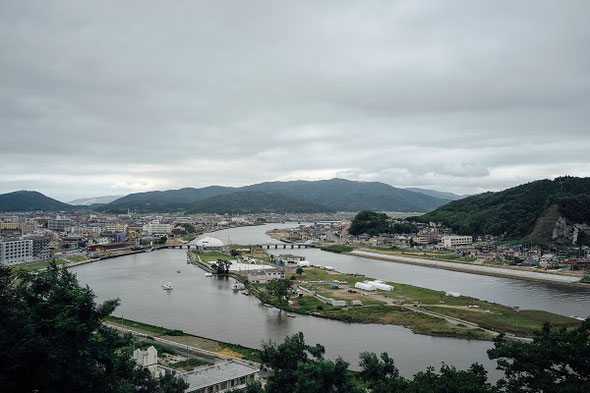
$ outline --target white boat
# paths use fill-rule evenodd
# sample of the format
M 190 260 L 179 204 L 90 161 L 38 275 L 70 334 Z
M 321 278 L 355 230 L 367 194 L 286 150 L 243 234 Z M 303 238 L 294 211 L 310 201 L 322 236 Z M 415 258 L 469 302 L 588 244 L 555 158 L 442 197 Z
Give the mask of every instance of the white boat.
M 162 288 L 167 291 L 173 290 L 173 288 L 171 282 L 167 282 L 169 283 L 162 285 Z
M 211 277 L 214 275 L 212 273 L 208 272 L 206 274 L 205 272 L 205 277 Z
M 235 282 L 232 286 L 232 290 L 237 291 L 239 291 L 245 289 L 245 285 L 239 282 Z

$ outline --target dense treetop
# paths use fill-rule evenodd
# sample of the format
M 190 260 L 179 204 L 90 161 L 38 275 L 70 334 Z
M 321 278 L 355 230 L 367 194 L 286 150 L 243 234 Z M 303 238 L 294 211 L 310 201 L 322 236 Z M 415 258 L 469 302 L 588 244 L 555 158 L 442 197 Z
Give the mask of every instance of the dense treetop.
M 367 234 L 373 236 L 380 234 L 407 233 L 415 233 L 418 229 L 416 226 L 409 223 L 395 223 L 393 224 L 389 222 L 389 217 L 384 213 L 379 213 L 372 211 L 360 211 L 354 218 L 348 231 L 352 235 L 357 236 L 361 234 Z
M 47 270 L 36 275 L 21 274 L 15 279 L 8 268 L 0 266 L 0 347 L 2 351 L 0 358 L 0 389 L 7 392 L 72 393 L 86 392 L 107 393 L 157 392 L 174 393 L 184 392 L 187 386 L 183 381 L 168 376 L 157 379 L 152 378 L 147 370 L 137 367 L 131 356 L 133 337 L 122 335 L 102 324 L 103 319 L 112 313 L 119 303 L 119 300 L 109 300 L 99 305 L 95 304 L 93 292 L 87 287 L 80 287 L 73 273 L 52 264 Z

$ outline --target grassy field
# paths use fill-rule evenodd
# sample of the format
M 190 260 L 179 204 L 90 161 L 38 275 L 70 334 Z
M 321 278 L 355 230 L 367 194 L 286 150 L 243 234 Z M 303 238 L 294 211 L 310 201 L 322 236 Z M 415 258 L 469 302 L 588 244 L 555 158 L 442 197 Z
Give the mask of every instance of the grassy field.
M 209 264 L 218 260 L 229 260 L 236 259 L 230 255 L 224 253 L 213 251 L 209 251 L 211 252 L 196 252 L 196 254 L 200 257 L 202 261 L 208 264 Z
M 540 328 L 546 321 L 560 327 L 573 328 L 581 323 L 575 319 L 537 310 L 525 310 L 517 311 L 509 307 L 464 296 L 454 297 L 446 296 L 444 292 L 403 284 L 387 282 L 394 287 L 394 291 L 364 291 L 367 295 L 348 293 L 348 288 L 353 288 L 355 284 L 368 278 L 333 272 L 315 268 L 306 268 L 302 276 L 296 276 L 294 283 L 314 291 L 319 295 L 337 300 L 345 300 L 350 304 L 350 300 L 360 300 L 364 307 L 351 307 L 344 309 L 330 306 L 311 296 L 293 300 L 297 302 L 297 307 L 290 307 L 284 304 L 279 304 L 277 299 L 268 298 L 272 304 L 293 312 L 302 312 L 350 322 L 371 323 L 383 323 L 401 325 L 411 328 L 414 332 L 435 335 L 458 336 L 472 336 L 476 338 L 490 338 L 487 333 L 473 329 L 465 329 L 437 317 L 411 311 L 406 308 L 415 304 L 428 310 L 476 324 L 483 328 L 500 332 L 510 333 L 520 336 L 531 336 L 533 331 Z M 336 280 L 347 284 L 338 283 L 338 289 L 333 289 L 332 285 Z M 310 283 L 313 281 L 323 281 L 323 283 Z
M 538 310 L 527 310 L 517 311 L 501 306 L 495 305 L 487 309 L 493 310 L 490 312 L 484 312 L 477 310 L 470 310 L 456 309 L 433 306 L 428 306 L 424 308 L 446 315 L 470 321 L 491 330 L 509 333 L 519 336 L 531 336 L 532 331 L 540 329 L 545 322 L 549 322 L 554 326 L 558 327 L 573 328 L 579 326 L 580 322 L 574 319 Z

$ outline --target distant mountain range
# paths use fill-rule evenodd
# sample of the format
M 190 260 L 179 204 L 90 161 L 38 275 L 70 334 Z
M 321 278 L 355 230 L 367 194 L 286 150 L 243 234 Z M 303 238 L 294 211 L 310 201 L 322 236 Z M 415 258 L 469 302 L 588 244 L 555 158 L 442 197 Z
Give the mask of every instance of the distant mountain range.
M 460 195 L 449 192 L 443 192 L 434 190 L 418 188 L 404 188 L 407 190 L 415 192 L 422 193 L 426 195 L 432 196 L 437 198 L 446 199 L 450 201 L 454 200 L 458 200 L 466 197 L 469 195 Z
M 0 202 L 0 211 L 60 210 L 83 209 L 93 209 L 97 211 L 113 213 L 123 213 L 129 210 L 140 213 L 159 212 L 175 212 L 179 211 L 199 213 L 253 213 L 274 212 L 278 213 L 293 212 L 303 213 L 345 211 L 353 212 L 364 210 L 415 212 L 428 212 L 452 200 L 427 194 L 423 191 L 419 192 L 398 188 L 380 182 L 360 182 L 341 179 L 333 179 L 321 181 L 268 182 L 241 187 L 230 187 L 214 186 L 202 188 L 185 188 L 177 190 L 144 192 L 130 194 L 107 203 L 100 203 L 96 197 L 73 201 L 79 205 L 66 204 L 56 201 L 61 205 L 54 205 L 40 200 L 38 206 L 30 203 L 21 204 L 18 197 L 14 198 L 6 194 L 5 203 Z
M 540 180 L 518 186 L 499 192 L 489 192 L 454 201 L 420 217 L 421 220 L 442 222 L 460 234 L 501 235 L 533 241 L 550 242 L 561 241 L 570 243 L 577 239 L 577 244 L 590 244 L 590 228 L 585 224 L 590 224 L 590 178 L 581 178 L 565 176 L 550 180 Z
M 85 198 L 81 198 L 70 201 L 68 204 L 73 205 L 77 205 L 88 206 L 98 204 L 106 204 L 111 202 L 122 197 L 122 195 L 109 195 L 105 196 L 102 196 Z
M 178 211 L 230 213 L 239 211 L 258 212 L 290 212 L 310 212 L 353 211 L 368 210 L 415 212 L 426 212 L 447 203 L 449 199 L 438 198 L 420 193 L 393 187 L 383 183 L 373 182 L 360 182 L 341 179 L 333 179 L 322 181 L 269 182 L 235 188 L 215 186 L 197 189 L 187 188 L 176 190 L 147 192 L 128 195 L 96 209 L 100 211 L 118 213 L 130 210 L 141 212 L 170 211 Z M 272 208 L 264 207 L 259 203 L 260 198 L 270 203 Z

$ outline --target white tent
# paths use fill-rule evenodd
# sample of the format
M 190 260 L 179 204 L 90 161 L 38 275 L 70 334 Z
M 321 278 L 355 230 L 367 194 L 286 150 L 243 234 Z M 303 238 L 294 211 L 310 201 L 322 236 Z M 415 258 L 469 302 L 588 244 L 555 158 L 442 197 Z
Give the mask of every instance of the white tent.
M 376 289 L 371 283 L 367 282 L 358 282 L 355 284 L 355 288 L 372 291 Z

